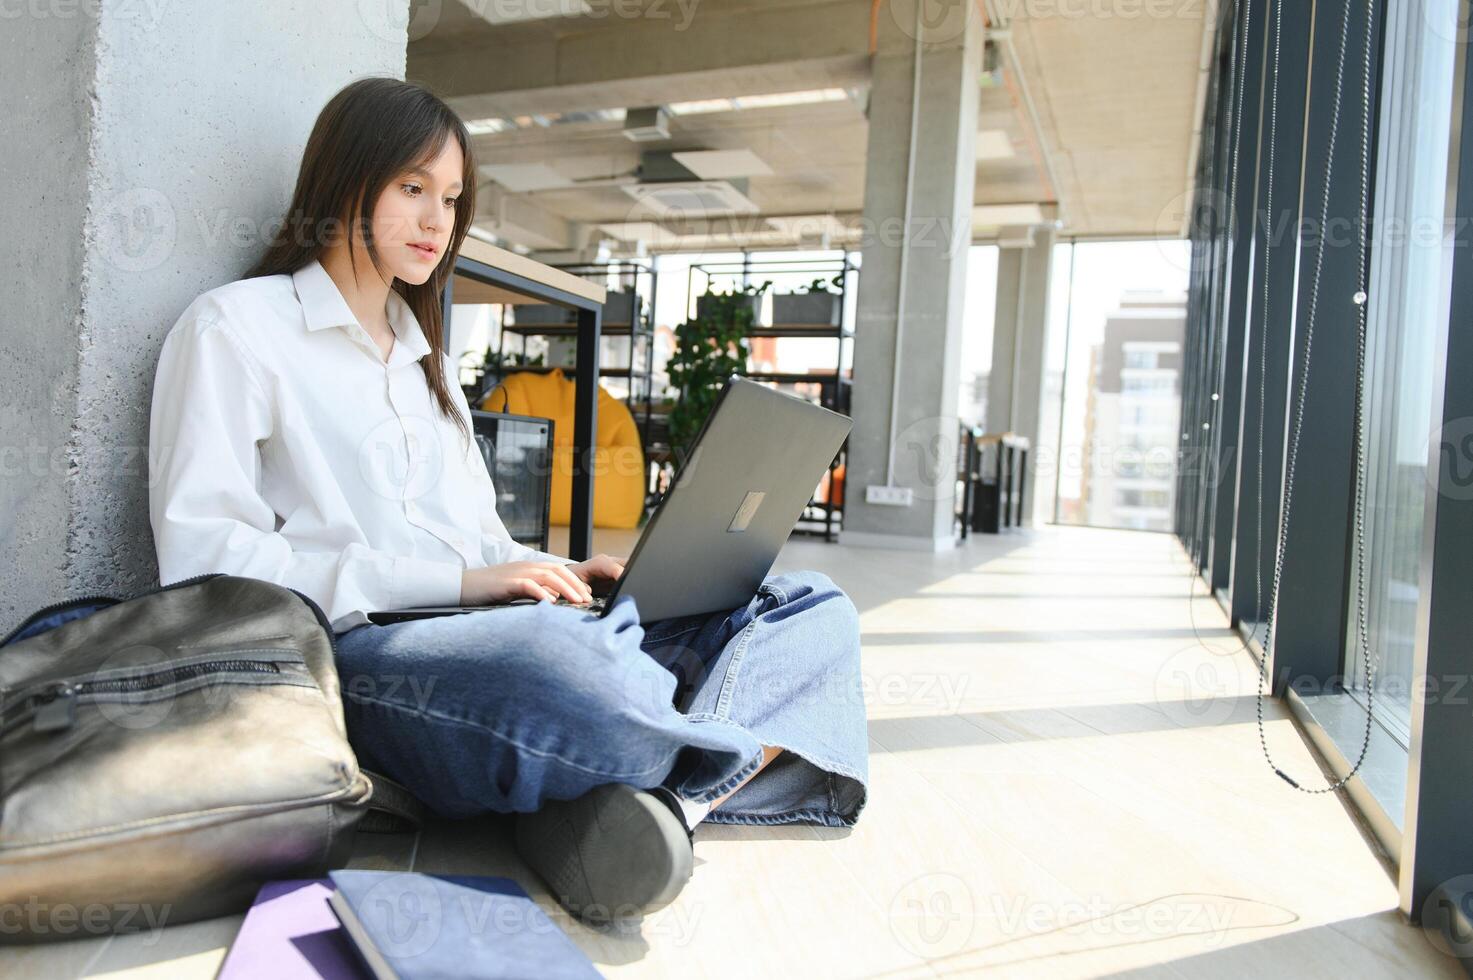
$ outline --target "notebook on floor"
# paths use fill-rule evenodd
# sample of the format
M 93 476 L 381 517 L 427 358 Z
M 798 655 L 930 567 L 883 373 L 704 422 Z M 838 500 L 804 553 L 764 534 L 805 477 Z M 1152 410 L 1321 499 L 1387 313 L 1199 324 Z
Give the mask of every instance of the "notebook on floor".
M 262 886 L 237 935 L 216 980 L 369 980 L 372 975 L 365 969 L 327 900 L 334 890 L 329 879 L 271 881 Z
M 583 953 L 514 880 L 503 877 L 435 875 L 408 872 L 346 870 L 329 872 L 335 889 L 328 902 L 363 961 L 377 980 L 585 980 L 602 976 Z

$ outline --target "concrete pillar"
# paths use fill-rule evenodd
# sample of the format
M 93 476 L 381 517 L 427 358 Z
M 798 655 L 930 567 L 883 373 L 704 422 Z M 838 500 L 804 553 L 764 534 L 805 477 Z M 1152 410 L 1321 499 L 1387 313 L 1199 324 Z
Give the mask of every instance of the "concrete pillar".
M 853 426 L 847 467 L 843 543 L 941 551 L 954 545 L 957 408 L 964 301 L 976 165 L 975 148 L 983 27 L 975 4 L 953 3 L 938 20 L 925 0 L 896 0 L 881 7 L 870 91 L 863 244 L 854 357 Z M 910 501 L 897 507 L 867 501 L 869 487 L 885 487 L 888 478 Z M 914 174 L 910 175 L 911 124 L 915 123 Z M 910 222 L 905 222 L 908 175 L 911 199 Z M 919 87 L 916 72 L 917 34 L 920 40 Z M 891 402 L 898 357 L 898 394 Z
M 358 75 L 404 75 L 408 2 L 361 4 L 353 0 L 274 0 L 245 4 L 81 3 L 10 4 L 0 15 L 0 171 L 20 180 L 0 232 L 8 260 L 0 266 L 5 356 L 0 371 L 0 555 L 12 573 L 0 578 L 0 634 L 40 605 L 86 593 L 125 595 L 158 584 L 147 504 L 147 433 L 154 369 L 163 337 L 186 305 L 201 292 L 237 278 L 253 263 L 286 208 L 305 140 L 318 111 L 332 94 Z
M 992 365 L 988 385 L 986 432 L 1011 432 L 1029 439 L 1031 446 L 1022 510 L 1025 524 L 1033 523 L 1042 417 L 1048 344 L 1050 282 L 1055 236 L 1053 229 L 1034 229 L 1032 246 L 999 248 Z M 1052 466 L 1044 467 L 1045 475 L 1052 474 Z

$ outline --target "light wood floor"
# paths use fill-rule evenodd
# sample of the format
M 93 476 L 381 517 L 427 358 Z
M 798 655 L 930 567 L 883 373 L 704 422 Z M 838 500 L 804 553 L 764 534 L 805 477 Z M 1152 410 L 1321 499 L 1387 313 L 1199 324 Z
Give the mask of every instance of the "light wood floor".
M 1344 977 L 1465 976 L 1397 913 L 1395 888 L 1354 821 L 1337 799 L 1293 794 L 1262 762 L 1255 732 L 1252 663 L 1232 639 L 1216 606 L 1204 598 L 1195 608 L 1200 644 L 1188 614 L 1186 563 L 1173 540 L 1163 535 L 1051 528 L 1024 535 L 973 538 L 961 550 L 935 555 L 850 548 L 795 538 L 778 568 L 820 568 L 847 590 L 861 610 L 872 758 L 870 800 L 852 831 L 808 826 L 765 828 L 701 824 L 696 834 L 696 873 L 676 903 L 646 918 L 639 933 L 594 932 L 563 914 L 516 857 L 499 820 L 433 826 L 418 838 L 364 838 L 353 865 L 514 875 L 607 975 L 611 977 L 900 977 L 961 976 Z M 0 953 L 0 976 L 213 977 L 239 923 L 232 917 L 135 936 Z M 1288 772 L 1313 778 L 1316 765 L 1282 710 L 1268 706 L 1270 745 Z M 626 555 L 629 535 L 604 535 L 597 548 Z

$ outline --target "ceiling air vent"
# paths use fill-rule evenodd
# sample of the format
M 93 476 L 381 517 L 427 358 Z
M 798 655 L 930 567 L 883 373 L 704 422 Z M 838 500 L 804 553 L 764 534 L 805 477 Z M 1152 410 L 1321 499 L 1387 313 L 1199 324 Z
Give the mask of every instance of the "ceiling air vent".
M 709 215 L 758 213 L 758 207 L 729 181 L 691 181 L 628 185 L 623 186 L 624 191 L 642 204 L 651 214 L 662 217 L 701 217 Z

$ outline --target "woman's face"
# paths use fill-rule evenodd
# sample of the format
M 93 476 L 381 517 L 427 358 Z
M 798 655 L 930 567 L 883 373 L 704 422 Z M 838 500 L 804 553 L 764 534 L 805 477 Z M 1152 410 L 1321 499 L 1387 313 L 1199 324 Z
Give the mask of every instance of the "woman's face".
M 401 173 L 385 187 L 376 202 L 372 228 L 377 248 L 391 275 L 407 283 L 417 285 L 425 282 L 443 258 L 454 227 L 457 199 L 462 190 L 463 156 L 458 140 L 450 138 L 434 162 Z

